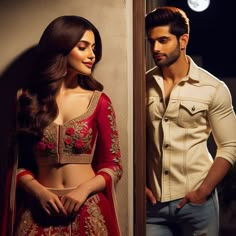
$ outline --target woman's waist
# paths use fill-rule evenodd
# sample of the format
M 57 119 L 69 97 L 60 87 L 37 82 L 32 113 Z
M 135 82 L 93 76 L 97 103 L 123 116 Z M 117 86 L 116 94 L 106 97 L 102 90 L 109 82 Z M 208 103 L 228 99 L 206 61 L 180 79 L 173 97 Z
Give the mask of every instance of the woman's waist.
M 53 193 L 59 196 L 61 196 L 65 195 L 70 192 L 74 190 L 75 189 L 77 188 L 75 187 L 71 187 L 57 188 L 47 187 L 47 191 L 48 190 Z
M 37 178 L 40 183 L 46 187 L 51 188 L 58 188 L 62 189 L 70 187 L 75 187 L 91 179 L 95 176 L 95 173 L 90 164 L 67 164 L 69 165 L 55 166 L 40 166 L 38 172 Z

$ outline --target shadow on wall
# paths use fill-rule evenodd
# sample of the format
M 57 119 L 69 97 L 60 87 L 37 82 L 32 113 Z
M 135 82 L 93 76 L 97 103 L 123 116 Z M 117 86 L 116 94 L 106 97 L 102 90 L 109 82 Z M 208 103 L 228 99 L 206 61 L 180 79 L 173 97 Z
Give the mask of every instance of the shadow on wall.
M 4 196 L 8 202 L 9 196 L 9 184 L 10 183 L 6 184 L 6 176 L 7 172 L 12 165 L 12 155 L 14 152 L 14 146 L 12 145 L 14 141 L 16 109 L 16 96 L 17 90 L 26 86 L 32 74 L 36 61 L 36 46 L 32 46 L 32 47 L 26 50 L 13 61 L 12 61 L 1 75 L 0 78 L 1 87 L 0 100 L 0 107 L 2 111 L 0 118 L 0 128 L 1 132 L 0 139 L 0 175 L 1 173 L 0 184 L 1 191 L 0 198 L 0 209 L 3 209 L 3 206 L 6 206 L 7 202 L 3 201 Z M 2 221 L 3 211 L 2 210 L 0 214 L 1 223 Z

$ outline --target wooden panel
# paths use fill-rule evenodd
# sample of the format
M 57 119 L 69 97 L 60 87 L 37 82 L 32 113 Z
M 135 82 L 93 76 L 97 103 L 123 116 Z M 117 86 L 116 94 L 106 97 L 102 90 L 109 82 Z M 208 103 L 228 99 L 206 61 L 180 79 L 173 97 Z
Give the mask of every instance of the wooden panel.
M 145 73 L 145 48 L 144 41 L 145 31 L 144 27 L 145 5 L 145 0 L 134 0 L 133 3 L 133 70 L 134 99 L 134 192 L 135 190 L 134 197 L 134 236 L 145 236 L 146 230 L 145 223 L 146 213 L 145 201 L 146 203 L 145 195 L 146 173 L 146 146 L 145 117 L 145 79 L 144 81 Z

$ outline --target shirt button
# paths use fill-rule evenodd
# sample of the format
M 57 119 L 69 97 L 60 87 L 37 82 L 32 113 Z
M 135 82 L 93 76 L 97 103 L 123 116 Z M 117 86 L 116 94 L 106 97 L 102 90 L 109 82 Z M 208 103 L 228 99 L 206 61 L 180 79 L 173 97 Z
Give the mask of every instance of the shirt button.
M 168 118 L 166 116 L 164 119 L 165 122 L 168 122 Z
M 170 146 L 167 144 L 165 144 L 164 147 L 167 148 Z
M 168 169 L 167 171 L 166 169 L 164 172 L 165 175 L 168 175 L 169 173 Z

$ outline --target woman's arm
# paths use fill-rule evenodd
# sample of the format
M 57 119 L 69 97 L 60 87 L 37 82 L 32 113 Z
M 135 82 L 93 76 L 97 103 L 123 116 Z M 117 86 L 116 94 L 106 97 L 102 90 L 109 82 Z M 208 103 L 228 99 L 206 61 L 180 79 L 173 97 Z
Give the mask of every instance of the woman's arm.
M 59 199 L 58 196 L 48 190 L 36 180 L 33 174 L 29 171 L 25 169 L 19 169 L 17 175 L 17 185 L 18 185 L 32 196 L 36 198 L 40 203 L 41 206 L 49 215 L 58 214 L 62 213 L 66 215 L 66 210 L 65 210 L 63 205 Z
M 78 212 L 81 206 L 85 201 L 88 197 L 90 195 L 99 192 L 103 191 L 106 186 L 106 183 L 104 178 L 100 175 L 97 175 L 88 181 L 80 185 L 74 190 L 67 194 L 68 195 L 63 196 L 62 200 L 61 200 L 63 205 L 67 212 L 67 214 L 71 214 L 76 213 Z
M 85 201 L 90 194 L 103 191 L 104 190 L 111 189 L 118 181 L 122 175 L 121 157 L 115 115 L 110 99 L 104 94 L 102 94 L 97 107 L 96 112 L 94 119 L 97 119 L 98 134 L 95 152 L 92 165 L 95 172 L 97 175 L 90 180 L 80 185 L 74 190 L 68 194 L 63 197 L 62 202 L 65 208 L 69 214 L 77 212 L 81 206 Z
M 121 161 L 121 155 L 119 143 L 119 138 L 117 126 L 116 121 L 116 115 L 111 102 L 109 98 L 104 94 L 102 94 L 100 99 L 97 113 L 98 127 L 98 134 L 96 147 L 95 154 L 92 165 L 97 175 L 98 174 L 103 175 L 107 182 L 108 178 L 106 177 L 108 174 L 115 185 L 118 182 L 122 176 L 123 171 Z M 106 173 L 106 176 L 103 174 Z

